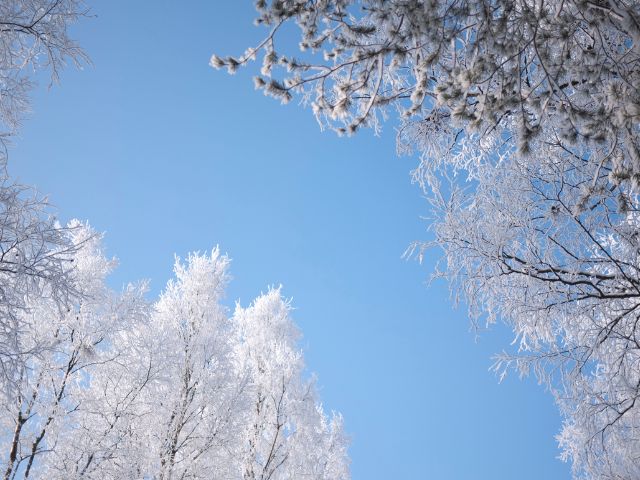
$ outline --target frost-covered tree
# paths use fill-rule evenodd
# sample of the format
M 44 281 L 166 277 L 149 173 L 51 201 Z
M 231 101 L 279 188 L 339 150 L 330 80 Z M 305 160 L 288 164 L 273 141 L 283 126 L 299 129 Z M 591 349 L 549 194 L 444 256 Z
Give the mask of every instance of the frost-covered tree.
M 135 428 L 141 432 L 148 452 L 138 470 L 148 477 L 162 479 L 185 478 L 231 478 L 254 480 L 307 478 L 340 480 L 349 478 L 346 444 L 339 415 L 330 419 L 323 413 L 311 381 L 304 380 L 302 353 L 296 346 L 298 334 L 289 316 L 290 308 L 277 289 L 259 297 L 248 310 L 238 306 L 231 317 L 220 302 L 228 279 L 228 259 L 216 249 L 209 255 L 190 254 L 185 265 L 177 261 L 175 267 L 176 279 L 170 282 L 151 312 L 151 324 L 155 351 L 159 352 L 160 374 L 145 392 L 145 402 L 152 407 Z
M 73 280 L 71 258 L 78 246 L 70 243 L 70 229 L 58 225 L 45 199 L 32 189 L 14 182 L 6 172 L 6 138 L 15 132 L 28 108 L 28 93 L 32 83 L 31 78 L 37 70 L 48 70 L 53 81 L 58 80 L 58 73 L 67 60 L 78 62 L 85 60 L 84 54 L 68 35 L 69 26 L 86 13 L 82 2 L 74 0 L 9 0 L 0 2 L 0 388 L 6 394 L 16 391 L 15 385 L 23 371 L 25 358 L 41 349 L 42 345 L 37 343 L 23 344 L 22 332 L 31 328 L 30 320 L 23 315 L 29 302 L 36 297 L 51 297 L 59 309 L 64 310 L 79 297 L 80 292 Z
M 32 318 L 24 314 L 31 310 L 33 298 L 47 298 L 59 311 L 66 311 L 71 303 L 81 297 L 82 293 L 75 282 L 73 256 L 79 247 L 71 239 L 76 226 L 60 227 L 48 211 L 46 201 L 29 189 L 5 179 L 0 186 L 0 389 L 3 395 L 11 397 L 17 393 L 16 384 L 20 382 L 25 369 L 27 359 L 48 347 L 48 339 L 37 337 L 25 337 L 24 333 L 33 327 Z
M 296 346 L 298 335 L 290 317 L 290 305 L 275 288 L 259 298 L 247 309 L 238 306 L 232 316 L 221 302 L 228 279 L 228 258 L 215 249 L 209 255 L 190 254 L 185 263 L 176 260 L 175 276 L 155 303 L 144 300 L 145 286 L 130 286 L 117 295 L 104 284 L 114 264 L 102 251 L 101 238 L 87 226 L 74 222 L 68 232 L 70 244 L 78 247 L 68 255 L 74 266 L 72 274 L 81 295 L 64 310 L 54 298 L 36 293 L 27 296 L 28 305 L 18 313 L 27 319 L 20 333 L 22 345 L 40 345 L 25 357 L 22 370 L 16 374 L 13 388 L 0 395 L 0 463 L 4 480 L 35 478 L 70 479 L 227 479 L 250 480 L 313 478 L 319 480 L 348 480 L 347 442 L 339 415 L 327 416 L 319 403 L 312 379 L 306 379 L 301 352 Z
M 53 82 L 57 81 L 62 67 L 69 61 L 77 63 L 87 61 L 86 56 L 79 47 L 68 35 L 69 26 L 87 13 L 84 2 L 77 0 L 3 0 L 0 4 L 0 133 L 3 137 L 14 132 L 24 115 L 28 110 L 28 94 L 32 84 L 31 75 L 38 70 L 48 70 Z
M 474 319 L 484 318 L 489 324 L 500 318 L 514 329 L 517 351 L 498 355 L 495 370 L 503 376 L 508 367 L 514 367 L 523 375 L 532 371 L 552 390 L 565 417 L 565 424 L 559 438 L 566 459 L 572 459 L 576 478 L 636 478 L 638 474 L 638 412 L 636 402 L 640 389 L 638 310 L 640 303 L 640 275 L 638 207 L 637 196 L 628 185 L 610 191 L 607 172 L 601 171 L 594 182 L 592 166 L 582 157 L 570 155 L 560 159 L 541 146 L 540 154 L 526 159 L 506 152 L 495 161 L 495 143 L 482 144 L 477 150 L 477 163 L 468 166 L 470 182 L 465 184 L 428 173 L 431 184 L 439 183 L 431 199 L 437 216 L 434 220 L 435 244 L 445 250 L 440 274 L 450 279 L 453 294 L 468 304 Z M 428 245 L 417 244 L 420 255 Z
M 279 289 L 273 289 L 254 301 L 248 309 L 237 306 L 233 319 L 240 336 L 237 353 L 250 380 L 245 389 L 247 417 L 241 433 L 241 467 L 243 480 L 290 479 L 302 478 L 325 479 L 349 479 L 346 448 L 347 444 L 342 428 L 342 417 L 337 415 L 327 418 L 317 400 L 313 380 L 303 380 L 303 365 L 302 353 L 296 346 L 299 334 L 290 318 L 290 305 L 282 297 Z
M 233 477 L 230 453 L 237 441 L 238 422 L 240 418 L 239 402 L 246 380 L 236 367 L 233 356 L 234 332 L 233 326 L 220 302 L 228 279 L 227 269 L 228 259 L 215 250 L 209 255 L 189 255 L 186 266 L 176 260 L 175 269 L 176 279 L 169 282 L 151 316 L 152 332 L 159 361 L 161 376 L 146 393 L 146 402 L 154 405 L 153 410 L 139 427 L 147 432 L 149 454 L 141 468 L 146 474 L 159 479 Z
M 399 110 L 401 116 L 444 114 L 463 128 L 481 133 L 508 124 L 526 152 L 529 141 L 555 126 L 561 143 L 586 142 L 619 144 L 630 161 L 637 156 L 638 140 L 632 125 L 640 110 L 637 94 L 640 9 L 636 2 L 571 0 L 542 2 L 502 0 L 492 1 L 464 0 L 332 0 L 313 2 L 302 0 L 257 1 L 258 22 L 271 30 L 265 40 L 238 58 L 212 56 L 211 65 L 231 72 L 263 52 L 262 75 L 255 78 L 256 87 L 285 101 L 300 92 L 321 122 L 342 131 L 353 132 L 362 125 L 377 127 L 379 115 L 391 108 Z M 297 24 L 301 30 L 299 59 L 288 45 L 280 49 L 278 33 L 287 22 Z
M 413 250 L 420 256 L 429 245 L 444 248 L 441 274 L 450 279 L 454 296 L 467 303 L 474 320 L 504 320 L 515 330 L 517 350 L 497 357 L 496 370 L 503 374 L 511 365 L 524 374 L 532 370 L 553 390 L 566 421 L 559 438 L 565 457 L 572 461 L 576 478 L 637 478 L 640 453 L 640 341 L 639 337 L 640 275 L 638 212 L 640 205 L 640 141 L 638 119 L 640 112 L 640 3 L 622 0 L 556 0 L 541 2 L 514 0 L 325 0 L 259 0 L 257 23 L 269 29 L 265 39 L 238 58 L 213 56 L 210 65 L 231 72 L 262 55 L 262 70 L 253 83 L 266 94 L 287 102 L 296 94 L 311 107 L 321 125 L 349 135 L 365 125 L 379 131 L 382 119 L 395 111 L 399 119 L 398 152 L 419 154 L 421 163 L 413 173 L 433 205 L 434 242 L 416 244 Z M 299 53 L 289 43 L 292 23 L 300 29 Z
M 89 227 L 75 222 L 66 232 L 69 237 L 68 244 L 76 248 L 67 254 L 68 260 L 75 267 L 69 273 L 79 293 L 74 302 L 65 304 L 65 309 L 47 288 L 24 293 L 25 306 L 15 314 L 21 321 L 17 342 L 24 350 L 21 361 L 15 364 L 11 384 L 0 393 L 0 422 L 3 432 L 0 436 L 2 474 L 4 479 L 41 477 L 54 474 L 48 470 L 54 465 L 53 461 L 69 442 L 69 435 L 91 402 L 84 403 L 91 392 L 91 379 L 103 370 L 105 364 L 119 359 L 113 341 L 125 322 L 133 320 L 132 308 L 121 305 L 113 299 L 104 284 L 104 279 L 114 263 L 105 258 L 101 251 L 99 239 Z M 138 296 L 130 295 L 121 298 L 135 305 Z

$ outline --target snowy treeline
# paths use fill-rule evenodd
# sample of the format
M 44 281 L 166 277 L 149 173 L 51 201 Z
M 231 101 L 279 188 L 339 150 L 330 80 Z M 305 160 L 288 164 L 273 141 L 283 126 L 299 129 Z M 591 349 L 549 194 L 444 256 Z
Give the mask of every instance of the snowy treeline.
M 75 221 L 62 229 L 46 219 L 37 201 L 23 200 L 23 194 L 0 199 L 0 284 L 2 288 L 0 323 L 0 463 L 4 480 L 32 478 L 155 479 L 349 479 L 346 441 L 340 415 L 326 415 L 318 401 L 313 379 L 305 379 L 302 353 L 297 346 L 298 332 L 290 317 L 291 307 L 278 289 L 271 289 L 247 307 L 237 306 L 232 314 L 220 303 L 228 278 L 229 259 L 216 249 L 208 254 L 190 254 L 184 262 L 176 259 L 173 278 L 155 303 L 144 299 L 145 285 L 130 285 L 119 294 L 109 289 L 104 281 L 116 262 L 104 256 L 100 236 L 87 225 Z M 12 187 L 3 186 L 0 193 L 10 192 Z

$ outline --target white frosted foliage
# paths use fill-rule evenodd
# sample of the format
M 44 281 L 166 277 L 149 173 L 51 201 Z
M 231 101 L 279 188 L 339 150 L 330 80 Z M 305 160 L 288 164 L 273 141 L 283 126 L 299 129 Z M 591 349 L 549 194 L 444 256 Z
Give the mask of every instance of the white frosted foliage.
M 350 135 L 367 126 L 379 133 L 384 117 L 394 113 L 398 119 L 398 152 L 420 157 L 412 179 L 421 186 L 431 206 L 432 242 L 417 242 L 408 250 L 422 260 L 435 246 L 444 252 L 436 274 L 449 278 L 453 300 L 466 303 L 473 322 L 505 321 L 514 331 L 514 345 L 496 358 L 495 370 L 501 377 L 514 368 L 521 376 L 532 372 L 555 396 L 565 421 L 558 438 L 564 459 L 572 461 L 575 479 L 640 479 L 640 325 L 638 311 L 640 307 L 640 130 L 637 118 L 640 111 L 640 3 L 631 1 L 530 0 L 329 0 L 256 1 L 257 24 L 268 29 L 264 39 L 233 62 L 234 70 L 262 54 L 264 67 L 255 86 L 274 96 L 298 95 L 323 126 Z M 298 42 L 291 42 L 289 26 L 298 27 Z M 222 59 L 215 68 L 229 65 Z
M 280 479 L 311 478 L 333 480 L 349 479 L 347 444 L 340 415 L 329 417 L 323 413 L 312 380 L 305 377 L 297 330 L 290 317 L 290 305 L 275 288 L 244 309 L 238 306 L 232 316 L 221 302 L 228 279 L 229 259 L 216 248 L 208 254 L 189 254 L 184 262 L 176 258 L 174 276 L 156 302 L 145 301 L 145 285 L 131 285 L 118 295 L 105 286 L 105 279 L 115 264 L 102 253 L 101 237 L 84 224 L 72 222 L 64 232 L 70 247 L 67 260 L 74 266 L 70 273 L 78 298 L 62 307 L 54 298 L 33 294 L 17 313 L 23 329 L 16 333 L 21 344 L 33 346 L 21 359 L 22 370 L 0 397 L 0 461 L 5 479 L 48 478 L 120 479 L 125 478 L 174 479 Z

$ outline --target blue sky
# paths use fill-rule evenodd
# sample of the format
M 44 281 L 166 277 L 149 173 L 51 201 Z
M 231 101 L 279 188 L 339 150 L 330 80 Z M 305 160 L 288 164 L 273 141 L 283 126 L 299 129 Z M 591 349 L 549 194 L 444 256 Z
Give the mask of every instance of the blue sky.
M 111 280 L 115 287 L 136 279 L 151 278 L 152 296 L 157 294 L 171 274 L 173 255 L 219 246 L 233 258 L 228 304 L 238 300 L 245 304 L 270 285 L 284 284 L 284 294 L 293 298 L 309 369 L 317 373 L 325 408 L 343 412 L 351 442 L 353 480 L 424 479 L 498 480 L 570 478 L 569 467 L 558 460 L 555 436 L 561 424 L 551 397 L 531 379 L 522 382 L 513 376 L 501 384 L 488 370 L 491 355 L 509 346 L 510 334 L 499 326 L 476 337 L 470 330 L 464 309 L 453 310 L 445 283 L 425 285 L 439 253 L 433 250 L 423 265 L 400 258 L 411 241 L 429 238 L 422 217 L 428 206 L 408 176 L 417 159 L 395 157 L 395 132 L 390 121 L 379 139 L 366 130 L 353 138 L 338 138 L 330 132 L 321 132 L 310 112 L 292 103 L 285 107 L 253 90 L 250 69 L 231 77 L 208 67 L 210 54 L 239 54 L 264 33 L 254 26 L 251 2 L 193 1 L 128 2 L 115 0 L 92 4 L 93 18 L 85 20 L 73 31 L 92 59 L 94 65 L 64 71 L 61 85 L 47 90 L 45 80 L 34 93 L 33 112 L 10 151 L 9 172 L 46 193 L 64 218 L 88 219 L 95 228 L 106 233 L 107 250 L 122 263 Z

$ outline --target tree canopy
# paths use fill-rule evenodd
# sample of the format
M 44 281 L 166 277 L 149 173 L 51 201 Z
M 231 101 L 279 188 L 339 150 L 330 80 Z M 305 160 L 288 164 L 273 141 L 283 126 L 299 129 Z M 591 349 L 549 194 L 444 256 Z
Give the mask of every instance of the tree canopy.
M 554 394 L 566 421 L 558 438 L 565 459 L 571 460 L 576 478 L 637 478 L 640 452 L 640 333 L 638 329 L 640 298 L 639 228 L 640 144 L 638 121 L 640 110 L 640 5 L 620 0 L 589 1 L 375 0 L 332 0 L 313 2 L 302 0 L 258 1 L 256 23 L 269 29 L 263 41 L 238 57 L 211 56 L 211 66 L 233 72 L 261 55 L 263 67 L 253 83 L 266 94 L 287 102 L 296 95 L 311 108 L 321 125 L 350 135 L 367 126 L 378 132 L 387 116 L 398 116 L 398 151 L 420 156 L 412 178 L 421 185 L 432 206 L 434 241 L 417 243 L 410 249 L 420 257 L 433 245 L 445 251 L 438 274 L 450 279 L 453 297 L 465 302 L 474 321 L 504 321 L 514 330 L 516 349 L 497 356 L 495 368 L 502 375 L 512 366 L 521 374 L 533 371 Z M 292 23 L 300 29 L 298 49 L 289 40 Z

